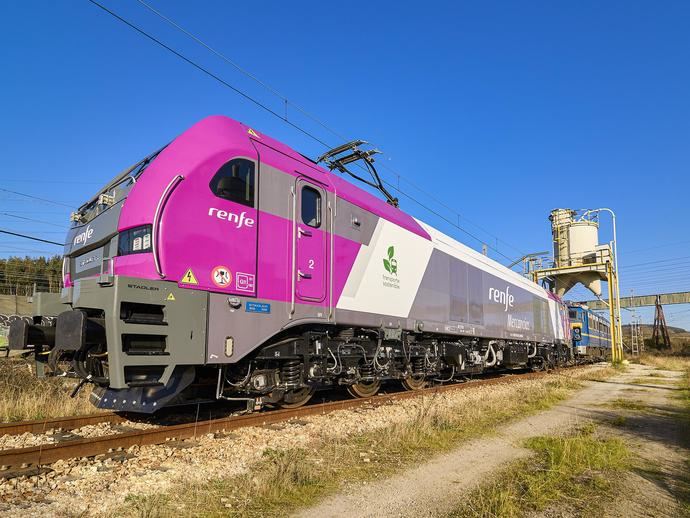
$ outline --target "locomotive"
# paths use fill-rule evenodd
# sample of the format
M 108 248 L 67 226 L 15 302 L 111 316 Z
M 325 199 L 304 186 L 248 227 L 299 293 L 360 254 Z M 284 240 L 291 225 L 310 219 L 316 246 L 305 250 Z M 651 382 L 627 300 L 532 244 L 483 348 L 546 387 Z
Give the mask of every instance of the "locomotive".
M 11 349 L 33 348 L 39 367 L 53 373 L 72 373 L 93 386 L 91 401 L 99 408 L 149 413 L 170 405 L 221 399 L 246 400 L 249 408 L 265 404 L 292 407 L 306 403 L 318 388 L 344 386 L 355 398 L 374 395 L 385 381 L 396 380 L 409 391 L 495 369 L 543 369 L 575 360 L 568 306 L 554 294 L 402 211 L 381 181 L 374 166 L 374 150 L 364 150 L 365 141 L 355 141 L 336 148 L 314 161 L 255 129 L 223 116 L 212 116 L 198 122 L 161 149 L 121 173 L 74 213 L 64 250 L 63 289 L 59 295 L 36 294 L 35 323 L 17 322 L 10 330 Z M 347 174 L 371 187 L 364 189 L 347 180 Z M 40 317 L 56 316 L 52 325 L 41 325 Z M 355 165 L 366 173 L 352 172 Z
M 576 357 L 592 359 L 607 359 L 610 354 L 611 345 L 610 328 L 609 321 L 590 309 L 585 305 L 574 303 L 569 303 L 569 317 L 572 329 L 573 351 Z

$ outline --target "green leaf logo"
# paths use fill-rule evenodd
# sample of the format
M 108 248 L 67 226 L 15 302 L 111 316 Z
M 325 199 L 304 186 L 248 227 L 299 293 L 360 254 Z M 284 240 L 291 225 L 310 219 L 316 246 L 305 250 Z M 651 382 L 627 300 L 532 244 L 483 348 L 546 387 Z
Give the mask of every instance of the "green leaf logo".
M 383 259 L 384 268 L 391 274 L 397 275 L 397 261 L 394 257 L 395 250 L 393 245 L 387 248 L 387 256 L 389 257 Z

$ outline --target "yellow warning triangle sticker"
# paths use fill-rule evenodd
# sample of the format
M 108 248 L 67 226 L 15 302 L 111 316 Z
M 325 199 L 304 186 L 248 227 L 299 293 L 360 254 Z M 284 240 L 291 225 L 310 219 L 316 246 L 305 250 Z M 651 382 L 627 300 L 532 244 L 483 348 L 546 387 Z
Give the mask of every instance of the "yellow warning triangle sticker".
M 181 280 L 179 282 L 182 284 L 198 285 L 199 284 L 197 279 L 191 269 L 190 267 L 183 276 Z
M 253 129 L 249 128 L 248 130 L 248 134 L 260 139 L 261 138 Z
M 174 301 L 176 300 L 173 294 L 174 293 L 170 293 L 167 297 L 166 300 L 170 301 Z

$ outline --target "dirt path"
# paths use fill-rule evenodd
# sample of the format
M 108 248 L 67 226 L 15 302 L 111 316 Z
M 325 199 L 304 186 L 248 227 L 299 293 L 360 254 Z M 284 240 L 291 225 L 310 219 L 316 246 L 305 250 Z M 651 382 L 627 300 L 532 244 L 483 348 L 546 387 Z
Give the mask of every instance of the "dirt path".
M 612 516 L 679 516 L 676 502 L 671 495 L 673 488 L 666 487 L 658 480 L 665 480 L 663 473 L 682 473 L 682 463 L 688 451 L 682 452 L 678 427 L 669 413 L 673 408 L 668 398 L 675 388 L 671 385 L 650 383 L 632 384 L 633 380 L 647 377 L 653 368 L 630 364 L 628 372 L 604 382 L 590 382 L 570 399 L 551 409 L 523 419 L 503 428 L 498 432 L 465 444 L 460 448 L 394 477 L 367 484 L 353 484 L 314 507 L 303 510 L 298 516 L 307 517 L 443 516 L 466 498 L 471 498 L 471 490 L 493 473 L 511 462 L 530 453 L 519 444 L 531 436 L 562 433 L 592 420 L 610 422 L 621 414 L 621 410 L 605 405 L 621 398 L 638 400 L 651 408 L 653 412 L 637 413 L 625 417 L 626 427 L 612 432 L 624 434 L 629 439 L 635 451 L 643 451 L 649 463 L 648 474 L 630 474 L 630 492 L 623 495 L 612 511 Z M 666 371 L 653 371 L 667 378 L 678 378 L 680 373 Z
M 637 383 L 624 388 L 625 397 L 642 402 L 646 408 L 636 411 L 617 411 L 625 422 L 615 431 L 625 439 L 628 446 L 639 457 L 638 468 L 628 474 L 624 484 L 624 492 L 608 513 L 609 517 L 624 518 L 633 516 L 670 517 L 690 516 L 688 512 L 681 509 L 673 495 L 683 491 L 688 491 L 690 459 L 690 444 L 683 438 L 682 427 L 688 424 L 681 421 L 681 410 L 673 397 L 679 389 L 669 382 L 677 381 L 682 373 L 645 368 L 646 377 L 637 376 Z

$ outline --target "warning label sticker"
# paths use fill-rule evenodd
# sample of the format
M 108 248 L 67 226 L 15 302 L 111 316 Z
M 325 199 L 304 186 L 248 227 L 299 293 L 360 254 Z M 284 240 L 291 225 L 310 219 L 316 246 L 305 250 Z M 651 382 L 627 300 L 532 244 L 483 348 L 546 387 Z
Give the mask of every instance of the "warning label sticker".
M 235 285 L 235 289 L 239 291 L 248 292 L 254 292 L 255 288 L 255 276 L 256 275 L 242 272 L 236 272 Z
M 212 280 L 217 287 L 225 288 L 231 285 L 232 279 L 232 275 L 228 267 L 222 266 L 216 266 L 212 271 Z
M 172 294 L 174 293 L 170 293 L 166 298 L 167 301 L 174 301 L 176 300 L 174 295 Z
M 179 282 L 182 284 L 197 285 L 199 284 L 198 281 L 191 268 L 189 268 L 183 276 Z

